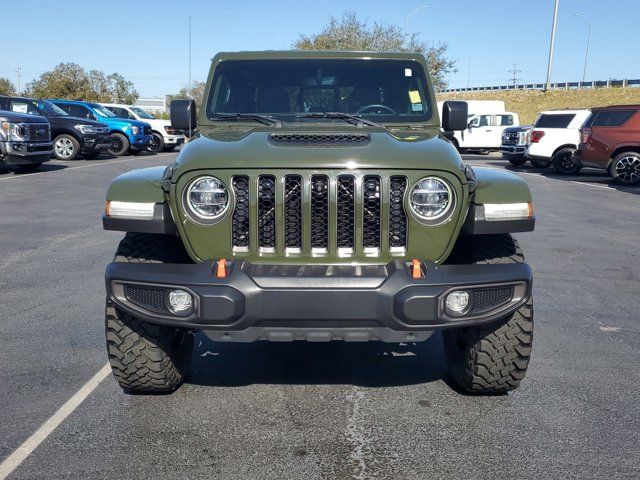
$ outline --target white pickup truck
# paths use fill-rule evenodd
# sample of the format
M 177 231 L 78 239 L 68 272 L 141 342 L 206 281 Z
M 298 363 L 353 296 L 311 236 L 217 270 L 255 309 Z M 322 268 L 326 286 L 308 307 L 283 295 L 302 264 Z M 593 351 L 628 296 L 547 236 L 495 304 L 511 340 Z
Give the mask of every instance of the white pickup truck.
M 537 168 L 545 168 L 552 164 L 558 172 L 565 174 L 574 174 L 580 169 L 579 162 L 573 162 L 580 139 L 579 129 L 589 116 L 591 111 L 586 110 L 564 110 L 544 111 L 539 113 L 530 135 L 530 141 L 524 156 Z
M 511 127 L 520 126 L 518 113 L 512 112 L 506 112 L 504 101 L 467 101 L 468 107 L 468 128 L 462 131 L 454 133 L 453 140 L 459 150 L 473 150 L 482 153 L 486 153 L 499 149 L 502 143 L 502 135 L 505 129 Z M 438 102 L 438 107 L 441 112 L 443 102 Z
M 151 125 L 152 129 L 153 143 L 147 148 L 152 152 L 157 153 L 163 151 L 171 151 L 176 147 L 184 143 L 185 138 L 182 132 L 172 128 L 169 120 L 157 119 L 140 107 L 130 105 L 118 104 L 100 103 L 110 110 L 120 118 L 130 119 L 143 121 Z

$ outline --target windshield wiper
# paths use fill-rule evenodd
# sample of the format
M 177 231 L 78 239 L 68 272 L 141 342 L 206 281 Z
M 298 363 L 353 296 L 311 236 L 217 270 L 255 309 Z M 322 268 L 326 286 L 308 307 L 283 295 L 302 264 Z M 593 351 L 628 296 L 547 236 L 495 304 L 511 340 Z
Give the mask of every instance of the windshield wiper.
M 212 120 L 229 121 L 235 121 L 252 120 L 261 123 L 265 125 L 272 125 L 278 128 L 282 127 L 282 122 L 272 117 L 263 115 L 256 114 L 237 113 L 233 114 L 226 114 L 216 115 Z
M 315 118 L 336 119 L 340 119 L 352 124 L 360 128 L 365 125 L 370 126 L 381 128 L 386 130 L 385 126 L 370 120 L 365 119 L 358 115 L 354 115 L 348 114 L 341 112 L 314 112 L 312 113 L 308 113 L 302 114 L 297 116 L 297 118 Z

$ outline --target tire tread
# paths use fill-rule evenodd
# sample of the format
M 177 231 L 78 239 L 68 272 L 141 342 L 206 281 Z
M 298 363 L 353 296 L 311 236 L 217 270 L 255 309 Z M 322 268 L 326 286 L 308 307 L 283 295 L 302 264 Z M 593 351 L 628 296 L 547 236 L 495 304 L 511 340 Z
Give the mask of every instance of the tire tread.
M 445 352 L 453 379 L 465 392 L 480 394 L 501 394 L 516 389 L 525 376 L 531 355 L 533 336 L 533 307 L 531 296 L 525 304 L 511 314 L 497 321 L 483 325 L 447 330 L 443 332 Z M 524 263 L 524 256 L 516 241 L 509 235 L 483 235 L 470 238 L 470 263 L 481 264 L 497 264 Z

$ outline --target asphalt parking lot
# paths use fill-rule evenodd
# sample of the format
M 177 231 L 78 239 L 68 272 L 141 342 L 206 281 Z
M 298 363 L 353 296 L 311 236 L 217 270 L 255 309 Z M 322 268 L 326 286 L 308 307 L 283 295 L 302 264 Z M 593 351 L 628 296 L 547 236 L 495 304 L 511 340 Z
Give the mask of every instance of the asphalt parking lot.
M 535 233 L 516 235 L 535 272 L 535 333 L 532 363 L 520 389 L 505 397 L 462 396 L 449 383 L 439 334 L 423 344 L 215 344 L 198 335 L 191 377 L 171 396 L 125 396 L 107 371 L 103 326 L 104 293 L 103 274 L 122 234 L 101 229 L 101 217 L 107 185 L 114 176 L 131 169 L 171 163 L 177 153 L 73 162 L 52 162 L 31 175 L 0 169 L 0 341 L 0 463 L 21 446 L 27 449 L 10 478 L 228 478 L 360 478 L 640 478 L 640 252 L 640 189 L 612 186 L 604 172 L 586 170 L 574 178 L 529 168 L 513 169 L 498 156 L 466 156 L 470 164 L 511 169 L 523 177 L 532 189 L 538 221 Z M 82 388 L 87 397 L 64 417 L 52 415 Z M 59 421 L 58 428 L 35 439 L 42 442 L 28 455 L 30 436 Z

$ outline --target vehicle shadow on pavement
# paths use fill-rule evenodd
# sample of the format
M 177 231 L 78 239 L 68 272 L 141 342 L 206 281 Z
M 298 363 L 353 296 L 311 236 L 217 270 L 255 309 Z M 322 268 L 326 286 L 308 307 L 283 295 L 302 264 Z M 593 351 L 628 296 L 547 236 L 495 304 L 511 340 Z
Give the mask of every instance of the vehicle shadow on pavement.
M 379 342 L 357 343 L 332 342 L 319 344 L 303 342 L 280 343 L 260 342 L 246 344 L 238 343 L 214 343 L 203 334 L 197 334 L 190 374 L 185 382 L 196 385 L 237 387 L 255 384 L 348 384 L 365 387 L 404 386 L 443 380 L 449 383 L 440 333 L 435 333 L 425 343 L 389 344 Z
M 45 163 L 35 170 L 31 171 L 21 170 L 16 167 L 0 166 L 0 175 L 8 174 L 12 173 L 16 175 L 22 176 L 26 176 L 38 173 L 48 172 L 66 169 L 68 167 L 67 165 L 53 164 L 47 164 Z

